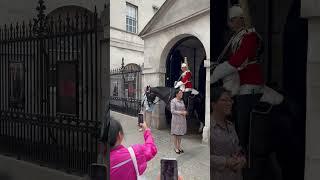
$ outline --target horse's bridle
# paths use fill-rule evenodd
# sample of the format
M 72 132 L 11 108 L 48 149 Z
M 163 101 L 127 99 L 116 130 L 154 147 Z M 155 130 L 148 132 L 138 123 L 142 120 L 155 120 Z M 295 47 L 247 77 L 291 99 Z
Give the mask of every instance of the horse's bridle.
M 149 94 L 149 95 L 152 94 L 151 89 L 151 87 L 147 87 L 147 90 L 144 95 L 146 95 L 147 99 L 147 102 L 150 107 L 150 103 L 154 105 L 158 103 L 158 102 L 162 99 L 158 98 L 159 100 L 155 102 L 151 101 L 148 100 L 148 95 L 147 95 L 145 94 Z
M 158 101 L 154 102 L 152 101 L 151 103 L 154 105 L 158 103 L 161 99 L 158 97 Z M 150 91 L 150 93 L 151 93 L 151 92 Z M 148 102 L 149 104 L 149 101 Z

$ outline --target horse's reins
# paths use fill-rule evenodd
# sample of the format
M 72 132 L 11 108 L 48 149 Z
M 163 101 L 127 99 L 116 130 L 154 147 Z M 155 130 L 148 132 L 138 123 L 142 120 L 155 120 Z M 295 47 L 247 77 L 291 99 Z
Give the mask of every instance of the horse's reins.
M 157 104 L 161 99 L 158 97 L 159 100 L 155 102 L 153 102 L 153 104 Z

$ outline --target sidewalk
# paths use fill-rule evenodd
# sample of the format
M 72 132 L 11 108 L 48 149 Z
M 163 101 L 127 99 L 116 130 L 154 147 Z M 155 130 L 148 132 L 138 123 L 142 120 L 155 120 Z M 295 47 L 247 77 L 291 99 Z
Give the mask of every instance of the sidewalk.
M 152 133 L 156 144 L 158 148 L 158 152 L 155 158 L 148 163 L 148 167 L 145 173 L 146 177 L 151 180 L 156 179 L 156 177 L 160 172 L 160 161 L 162 157 L 166 157 L 177 158 L 178 164 L 179 174 L 183 176 L 185 180 L 208 180 L 210 175 L 210 158 L 209 154 L 210 152 L 209 145 L 201 144 L 201 135 L 187 135 L 182 138 L 182 146 L 184 149 L 185 153 L 179 155 L 174 152 L 172 139 L 169 130 L 160 130 L 152 129 Z M 115 119 L 119 121 L 122 125 L 124 129 L 124 145 L 128 147 L 133 144 L 142 143 L 144 142 L 142 132 L 138 132 L 137 121 L 137 117 L 133 117 L 125 115 L 115 112 L 111 111 L 111 116 Z
M 9 157 L 2 155 L 0 155 L 0 180 L 78 180 L 82 178 L 79 176 L 68 174 L 64 172 L 53 169 L 28 162 L 27 161 L 19 160 L 13 157 Z

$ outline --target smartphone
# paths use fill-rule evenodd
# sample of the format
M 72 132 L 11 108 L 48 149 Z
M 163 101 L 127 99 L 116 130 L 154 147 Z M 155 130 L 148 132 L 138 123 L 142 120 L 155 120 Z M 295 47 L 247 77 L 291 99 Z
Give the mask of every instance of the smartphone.
M 104 164 L 100 164 L 94 163 L 90 165 L 89 176 L 90 176 L 90 180 L 106 180 L 107 178 L 107 166 Z
M 161 161 L 161 180 L 178 180 L 178 173 L 177 160 L 174 158 L 162 158 Z
M 144 122 L 143 117 L 143 113 L 139 113 L 138 116 L 138 124 L 141 125 L 139 124 Z

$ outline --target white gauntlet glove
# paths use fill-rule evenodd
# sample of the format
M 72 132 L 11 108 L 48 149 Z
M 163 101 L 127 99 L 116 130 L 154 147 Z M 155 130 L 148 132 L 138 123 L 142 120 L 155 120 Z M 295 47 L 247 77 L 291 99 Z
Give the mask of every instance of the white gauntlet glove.
M 237 69 L 236 68 L 232 66 L 226 61 L 226 62 L 220 64 L 216 67 L 211 75 L 210 79 L 211 83 L 214 83 L 228 75 L 233 74 L 231 73 L 237 72 Z

